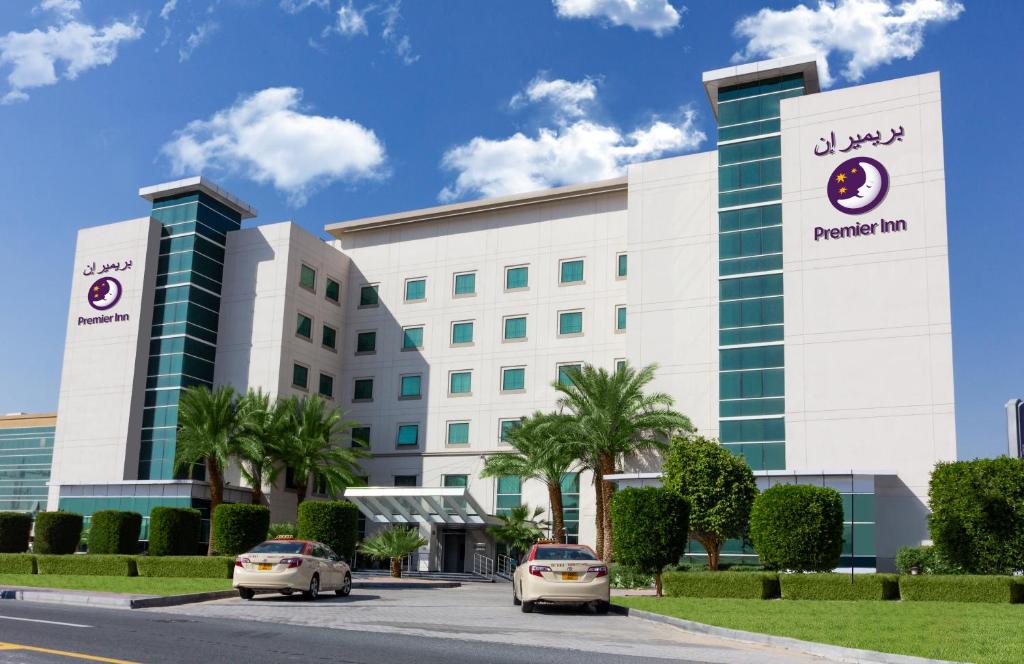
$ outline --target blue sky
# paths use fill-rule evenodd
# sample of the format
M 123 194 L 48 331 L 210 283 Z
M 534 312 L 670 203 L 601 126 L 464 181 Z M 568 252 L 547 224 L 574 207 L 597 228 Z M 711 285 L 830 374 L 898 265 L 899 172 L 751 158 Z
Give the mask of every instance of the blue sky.
M 1014 303 L 1021 278 L 1022 233 L 1018 210 L 1007 204 L 1018 190 L 1017 158 L 1024 148 L 1018 117 L 1024 101 L 1019 65 L 1024 7 L 1020 3 L 941 0 L 846 0 L 828 4 L 754 1 L 681 3 L 677 0 L 436 0 L 211 0 L 141 1 L 117 0 L 6 0 L 0 7 L 0 197 L 3 203 L 0 273 L 10 289 L 0 342 L 0 412 L 56 409 L 75 232 L 78 228 L 145 215 L 149 206 L 136 195 L 138 187 L 201 171 L 260 210 L 259 223 L 291 219 L 316 233 L 329 222 L 457 200 L 615 175 L 631 161 L 712 148 L 715 133 L 699 74 L 734 61 L 816 51 L 826 60 L 833 88 L 931 71 L 942 71 L 958 439 L 961 458 L 997 454 L 1005 450 L 1004 402 L 1024 393 L 1024 358 L 1019 341 L 1024 315 Z

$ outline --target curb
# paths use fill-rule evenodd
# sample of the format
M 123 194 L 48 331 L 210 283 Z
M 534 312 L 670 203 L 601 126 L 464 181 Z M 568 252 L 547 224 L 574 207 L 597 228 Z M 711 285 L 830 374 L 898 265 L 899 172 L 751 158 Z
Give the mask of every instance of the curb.
M 130 601 L 129 608 L 133 609 L 146 608 L 156 608 L 167 607 L 234 597 L 238 597 L 238 591 L 234 589 L 230 590 L 216 591 L 179 595 L 134 599 Z
M 864 663 L 879 664 L 957 664 L 946 660 L 940 660 L 831 645 L 792 638 L 719 627 L 612 604 L 611 611 L 621 615 L 669 625 L 689 632 L 720 637 L 743 642 L 780 647 L 823 657 L 835 661 L 856 664 Z
M 427 589 L 448 589 L 461 587 L 463 583 L 454 581 L 400 582 L 366 581 L 353 580 L 352 585 L 353 589 L 367 589 L 384 590 L 389 589 L 404 590 Z
M 143 597 L 110 593 L 66 592 L 40 589 L 1 589 L 0 600 L 17 600 L 109 608 L 131 609 L 165 607 L 221 599 L 238 595 L 236 590 L 213 591 L 180 595 Z

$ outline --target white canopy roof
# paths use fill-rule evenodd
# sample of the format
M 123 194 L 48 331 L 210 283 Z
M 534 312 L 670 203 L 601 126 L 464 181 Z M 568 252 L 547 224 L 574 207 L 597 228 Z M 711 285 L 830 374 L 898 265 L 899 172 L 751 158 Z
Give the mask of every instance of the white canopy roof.
M 474 525 L 480 526 L 501 523 L 496 517 L 487 514 L 471 496 L 465 487 L 351 487 L 345 490 L 345 498 L 355 504 L 366 517 L 376 523 L 407 524 Z

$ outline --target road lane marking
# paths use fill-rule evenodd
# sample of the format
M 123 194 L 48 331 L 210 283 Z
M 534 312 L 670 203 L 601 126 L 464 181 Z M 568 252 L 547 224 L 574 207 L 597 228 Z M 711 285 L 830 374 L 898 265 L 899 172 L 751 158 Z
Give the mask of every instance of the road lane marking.
M 139 664 L 131 661 L 109 658 L 83 653 L 51 649 L 12 643 L 0 642 L 0 651 L 26 651 L 75 658 L 88 661 L 101 662 L 108 664 Z
M 92 628 L 93 626 L 89 625 L 63 622 L 38 619 L 34 619 L 0 615 L 0 619 L 47 624 L 82 628 Z

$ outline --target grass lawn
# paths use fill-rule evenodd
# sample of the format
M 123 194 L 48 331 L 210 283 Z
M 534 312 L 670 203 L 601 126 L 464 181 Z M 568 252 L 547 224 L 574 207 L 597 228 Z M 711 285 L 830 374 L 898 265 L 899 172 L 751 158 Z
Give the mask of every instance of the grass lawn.
M 0 588 L 8 588 L 16 586 L 26 587 L 53 588 L 165 596 L 231 589 L 231 579 L 181 578 L 88 576 L 34 575 L 0 574 Z
M 868 601 L 852 602 L 632 597 L 615 597 L 616 604 L 717 626 L 878 651 L 940 659 L 991 664 L 1016 664 L 1024 660 L 1024 605 L 932 602 Z

